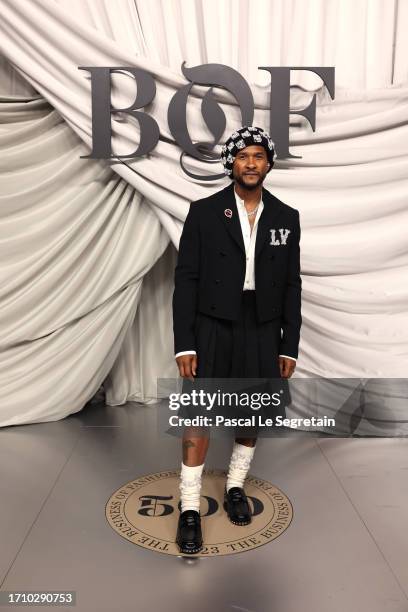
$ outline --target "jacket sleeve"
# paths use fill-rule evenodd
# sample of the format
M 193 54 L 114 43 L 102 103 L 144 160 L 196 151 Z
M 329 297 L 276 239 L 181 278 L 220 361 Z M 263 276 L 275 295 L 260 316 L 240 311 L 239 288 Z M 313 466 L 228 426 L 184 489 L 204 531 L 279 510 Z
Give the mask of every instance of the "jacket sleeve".
M 285 296 L 283 305 L 282 320 L 282 329 L 283 333 L 279 349 L 279 353 L 296 358 L 298 357 L 298 348 L 300 337 L 300 330 L 302 322 L 301 311 L 301 289 L 302 283 L 300 273 L 300 240 L 301 232 L 300 227 L 299 212 L 296 210 L 296 215 L 290 249 L 288 267 L 288 271 Z
M 198 293 L 200 262 L 200 240 L 199 225 L 197 213 L 197 203 L 192 202 L 185 222 L 180 240 L 178 256 L 174 279 L 173 310 L 174 353 L 196 350 L 196 342 L 194 329 L 195 325 Z

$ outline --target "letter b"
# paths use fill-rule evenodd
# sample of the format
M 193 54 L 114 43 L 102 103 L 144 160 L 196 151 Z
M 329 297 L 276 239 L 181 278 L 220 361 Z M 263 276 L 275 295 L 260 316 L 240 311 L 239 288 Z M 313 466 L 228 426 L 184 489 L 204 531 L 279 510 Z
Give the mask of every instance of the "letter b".
M 91 75 L 92 117 L 92 139 L 93 147 L 90 155 L 81 158 L 108 159 L 112 157 L 125 158 L 139 157 L 145 155 L 154 149 L 159 139 L 160 133 L 158 124 L 152 117 L 137 109 L 142 108 L 148 104 L 154 99 L 156 92 L 156 87 L 153 77 L 147 72 L 141 69 L 133 67 L 79 67 L 79 69 L 89 71 Z M 115 112 L 127 113 L 138 120 L 140 131 L 140 141 L 137 150 L 127 155 L 112 155 L 111 142 L 111 115 Z M 137 93 L 135 101 L 128 108 L 112 108 L 110 103 L 111 97 L 111 91 L 110 72 L 125 71 L 131 73 L 137 81 Z

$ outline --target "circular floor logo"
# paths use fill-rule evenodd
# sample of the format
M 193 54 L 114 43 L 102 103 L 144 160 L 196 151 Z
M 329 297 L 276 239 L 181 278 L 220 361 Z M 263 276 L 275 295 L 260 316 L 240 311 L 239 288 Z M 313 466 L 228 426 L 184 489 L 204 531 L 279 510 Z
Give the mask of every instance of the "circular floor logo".
M 204 557 L 239 553 L 265 544 L 276 538 L 287 529 L 292 519 L 293 513 L 291 502 L 282 491 L 269 482 L 249 475 L 244 486 L 253 514 L 251 523 L 246 526 L 236 526 L 229 521 L 223 506 L 223 498 L 226 476 L 225 470 L 204 470 L 201 494 L 201 521 L 205 548 L 197 556 Z M 129 482 L 113 493 L 106 505 L 106 518 L 113 529 L 120 535 L 136 545 L 158 552 L 173 555 L 181 555 L 175 541 L 179 510 L 179 469 L 146 475 Z

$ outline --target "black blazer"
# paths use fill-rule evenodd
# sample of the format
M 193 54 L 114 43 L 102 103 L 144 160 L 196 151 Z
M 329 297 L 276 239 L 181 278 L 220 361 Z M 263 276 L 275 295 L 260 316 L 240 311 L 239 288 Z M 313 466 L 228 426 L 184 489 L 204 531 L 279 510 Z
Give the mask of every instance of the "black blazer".
M 238 319 L 245 276 L 246 255 L 232 181 L 232 184 L 208 197 L 192 202 L 184 226 L 180 241 L 177 265 L 175 269 L 175 286 L 173 296 L 173 322 L 175 353 L 187 350 L 196 350 L 194 327 L 197 312 L 233 321 Z M 279 353 L 297 358 L 301 324 L 300 227 L 298 211 L 282 202 L 263 187 L 262 196 L 264 208 L 259 220 L 255 248 L 255 278 L 257 314 L 260 323 L 279 317 L 283 333 Z M 284 244 L 279 229 L 290 231 Z M 225 215 L 226 208 L 233 212 L 231 218 Z M 273 239 L 271 229 L 276 230 Z

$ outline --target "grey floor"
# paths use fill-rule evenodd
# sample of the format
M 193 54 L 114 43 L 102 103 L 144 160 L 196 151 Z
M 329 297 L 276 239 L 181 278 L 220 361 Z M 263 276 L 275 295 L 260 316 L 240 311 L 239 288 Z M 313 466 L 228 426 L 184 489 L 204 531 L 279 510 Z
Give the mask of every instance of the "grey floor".
M 78 611 L 167 611 L 222 612 L 226 611 L 277 612 L 397 612 L 408 611 L 408 541 L 407 518 L 408 486 L 408 439 L 338 439 L 297 437 L 259 440 L 251 473 L 272 482 L 286 493 L 294 506 L 294 519 L 287 531 L 269 544 L 242 554 L 199 560 L 193 563 L 140 548 L 117 535 L 106 522 L 104 512 L 106 500 L 120 485 L 140 475 L 180 467 L 179 440 L 169 436 L 158 437 L 154 407 L 131 404 L 119 408 L 94 404 L 60 422 L 6 428 L 0 431 L 0 536 L 0 573 L 2 590 L 76 590 Z M 209 467 L 226 468 L 229 456 L 229 444 L 216 438 L 211 445 L 207 463 Z

